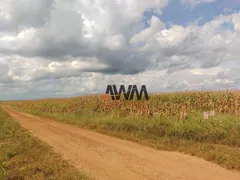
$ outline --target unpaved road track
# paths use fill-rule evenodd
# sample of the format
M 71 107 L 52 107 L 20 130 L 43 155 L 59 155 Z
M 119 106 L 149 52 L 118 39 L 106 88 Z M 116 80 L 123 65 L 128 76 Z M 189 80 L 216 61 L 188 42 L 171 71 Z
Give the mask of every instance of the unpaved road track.
M 53 147 L 54 151 L 63 155 L 63 158 L 78 169 L 82 170 L 94 178 L 101 180 L 173 180 L 240 180 L 240 173 L 238 172 L 227 170 L 204 160 L 179 153 L 162 151 L 142 146 L 138 144 L 130 142 L 80 128 L 65 124 L 62 124 L 51 120 L 30 115 L 23 113 L 4 107 L 5 110 L 17 121 L 25 128 L 29 130 L 34 136 Z

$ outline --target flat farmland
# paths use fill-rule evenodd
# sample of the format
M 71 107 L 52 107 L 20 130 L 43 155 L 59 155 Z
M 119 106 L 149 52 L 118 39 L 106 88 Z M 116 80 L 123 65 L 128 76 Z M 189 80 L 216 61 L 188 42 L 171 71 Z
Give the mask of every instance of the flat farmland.
M 15 101 L 3 102 L 3 104 L 10 106 L 14 109 L 42 117 L 49 118 L 62 122 L 89 129 L 120 138 L 125 139 L 158 149 L 172 151 L 176 151 L 206 159 L 228 169 L 234 169 L 240 171 L 240 92 L 226 91 L 218 92 L 193 92 L 173 93 L 151 94 L 149 102 L 144 100 L 140 101 L 135 100 L 131 101 L 121 100 L 120 101 L 104 100 L 103 95 L 85 96 L 72 98 L 52 99 L 35 100 L 25 101 Z M 214 116 L 210 116 L 206 120 L 202 113 L 214 111 Z

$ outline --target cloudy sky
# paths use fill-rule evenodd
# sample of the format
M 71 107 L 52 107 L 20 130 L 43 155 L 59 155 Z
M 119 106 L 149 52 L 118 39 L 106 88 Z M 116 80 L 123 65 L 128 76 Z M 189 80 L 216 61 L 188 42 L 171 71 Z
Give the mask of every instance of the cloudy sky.
M 53 97 L 67 97 L 95 93 L 104 93 L 108 84 L 124 85 L 133 84 L 139 85 L 145 84 L 150 92 L 161 92 L 193 90 L 207 90 L 240 89 L 240 0 L 235 0 L 0 0 L 0 100 L 13 99 L 29 99 Z

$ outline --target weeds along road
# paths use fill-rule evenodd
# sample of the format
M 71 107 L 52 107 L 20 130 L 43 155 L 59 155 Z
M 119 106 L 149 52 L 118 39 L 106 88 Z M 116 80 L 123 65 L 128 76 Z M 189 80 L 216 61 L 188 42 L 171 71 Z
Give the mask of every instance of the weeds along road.
M 10 109 L 6 107 L 2 107 L 8 113 L 25 128 L 29 130 L 32 134 L 34 136 L 53 147 L 54 151 L 62 154 L 63 158 L 78 169 L 83 171 L 95 179 L 104 180 L 176 180 L 240 180 L 240 173 L 238 172 L 227 170 L 219 166 L 198 158 L 174 152 L 161 151 L 153 149 L 130 142 L 80 128 L 65 124 L 62 124 L 51 120 L 30 115 Z

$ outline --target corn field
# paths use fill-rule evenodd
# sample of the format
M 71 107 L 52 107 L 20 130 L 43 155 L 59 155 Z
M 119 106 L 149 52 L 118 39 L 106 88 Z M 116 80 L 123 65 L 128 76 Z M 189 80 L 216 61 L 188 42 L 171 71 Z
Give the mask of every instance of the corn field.
M 142 101 L 135 100 L 131 101 L 123 100 L 116 101 L 110 100 L 104 100 L 103 95 L 84 96 L 80 97 L 72 98 L 34 100 L 24 101 L 11 101 L 7 103 L 18 108 L 33 111 L 38 111 L 48 113 L 75 113 L 75 114 L 83 112 L 116 112 L 120 113 L 124 115 L 134 114 L 142 116 L 158 116 L 165 117 L 178 118 L 182 119 L 187 117 L 188 114 L 199 112 L 208 111 L 214 111 L 217 113 L 239 115 L 240 111 L 240 92 L 226 91 L 222 91 L 218 92 L 193 92 L 171 93 L 154 94 L 150 94 L 150 101 L 140 100 Z

